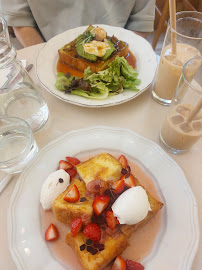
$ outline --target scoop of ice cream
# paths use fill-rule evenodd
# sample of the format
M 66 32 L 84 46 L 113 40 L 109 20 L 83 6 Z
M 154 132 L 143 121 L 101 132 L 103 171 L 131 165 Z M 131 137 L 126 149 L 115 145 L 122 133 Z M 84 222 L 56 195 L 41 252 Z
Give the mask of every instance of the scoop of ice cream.
M 151 208 L 149 203 L 147 194 L 145 190 L 141 186 L 137 186 L 128 189 L 119 196 L 112 206 L 112 211 L 113 209 L 114 216 L 116 216 L 120 223 L 120 224 L 124 224 L 131 225 L 136 224 L 142 220 L 146 217 L 148 212 Z
M 61 169 L 50 174 L 47 178 L 42 187 L 40 197 L 40 201 L 44 210 L 48 210 L 52 208 L 52 205 L 55 199 L 66 189 L 70 182 L 70 177 L 69 175 L 65 170 Z

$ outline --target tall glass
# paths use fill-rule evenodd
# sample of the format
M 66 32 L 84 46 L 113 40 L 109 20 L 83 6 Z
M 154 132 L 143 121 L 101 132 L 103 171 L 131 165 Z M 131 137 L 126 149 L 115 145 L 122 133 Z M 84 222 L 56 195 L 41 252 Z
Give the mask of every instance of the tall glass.
M 172 153 L 177 154 L 185 152 L 191 148 L 198 141 L 202 135 L 202 57 L 196 57 L 186 62 L 183 68 L 182 74 L 177 87 L 176 93 L 173 100 L 168 113 L 162 126 L 160 134 L 160 140 L 163 145 L 168 151 Z M 195 68 L 197 71 L 192 81 L 189 77 L 190 68 Z
M 154 99 L 159 103 L 165 105 L 169 105 L 172 101 L 179 79 L 181 75 L 183 66 L 187 60 L 197 56 L 201 56 L 202 52 L 202 13 L 198 12 L 188 11 L 184 11 L 176 14 L 176 31 L 171 27 L 170 22 L 168 24 L 160 59 L 159 65 L 156 74 L 155 80 L 152 91 L 152 95 Z M 191 81 L 197 71 L 194 66 L 190 66 L 189 70 L 187 75 Z M 171 35 L 176 39 L 176 54 L 173 54 L 171 44 Z

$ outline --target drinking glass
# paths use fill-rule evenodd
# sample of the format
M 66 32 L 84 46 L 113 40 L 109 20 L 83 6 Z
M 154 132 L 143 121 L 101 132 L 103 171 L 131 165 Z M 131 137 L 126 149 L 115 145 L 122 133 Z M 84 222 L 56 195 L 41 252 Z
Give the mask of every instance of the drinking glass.
M 161 104 L 166 105 L 170 105 L 172 101 L 179 79 L 181 75 L 183 66 L 187 60 L 197 56 L 201 56 L 202 52 L 202 13 L 198 12 L 188 11 L 183 11 L 176 14 L 176 32 L 171 26 L 169 21 L 168 25 L 161 54 L 160 61 L 157 70 L 153 87 L 152 92 L 152 96 L 154 100 Z M 197 71 L 194 66 L 190 66 L 189 74 L 187 74 L 191 80 L 194 76 Z M 173 52 L 171 44 L 171 37 L 173 37 L 176 42 L 176 52 Z
M 6 173 L 12 174 L 21 172 L 26 165 L 32 160 L 38 150 L 36 142 L 33 135 L 31 127 L 24 120 L 14 117 L 4 117 L 0 116 L 0 170 Z
M 20 62 L 16 60 L 16 55 L 15 51 L 10 44 L 7 26 L 5 20 L 1 17 L 2 25 L 2 30 L 0 34 L 1 38 L 0 45 L 0 49 L 2 52 L 2 54 L 0 50 L 0 115 L 3 115 L 13 117 L 18 117 L 23 119 L 28 122 L 34 132 L 35 132 L 42 128 L 48 119 L 49 113 L 48 107 L 37 85 L 33 82 L 31 78 L 25 69 Z
M 175 154 L 179 154 L 191 149 L 194 144 L 199 140 L 202 135 L 202 57 L 196 57 L 186 62 L 183 68 L 182 74 L 177 87 L 176 93 L 175 95 L 169 111 L 162 126 L 160 134 L 160 140 L 163 146 L 170 152 Z M 189 76 L 191 67 L 197 71 L 193 79 Z
M 0 17 L 0 66 L 1 66 L 5 63 L 6 63 L 11 60 L 15 58 L 16 56 L 16 52 L 15 48 L 11 45 L 8 30 L 7 23 L 3 17 Z

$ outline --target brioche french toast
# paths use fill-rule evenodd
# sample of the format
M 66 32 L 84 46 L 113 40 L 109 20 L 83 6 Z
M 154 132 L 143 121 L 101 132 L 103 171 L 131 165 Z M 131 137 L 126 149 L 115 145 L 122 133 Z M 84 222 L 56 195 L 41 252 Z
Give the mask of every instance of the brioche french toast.
M 86 185 L 93 180 L 98 179 L 105 182 L 112 182 L 116 181 L 120 179 L 121 175 L 122 166 L 118 160 L 111 155 L 107 153 L 102 153 L 98 155 L 94 157 L 93 157 L 86 161 L 81 163 L 76 166 L 77 171 L 82 180 L 86 183 Z
M 80 36 L 75 39 L 58 50 L 59 57 L 59 61 L 64 64 L 68 65 L 73 68 L 83 72 L 87 67 L 91 67 L 89 68 L 94 72 L 98 72 L 107 68 L 108 66 L 117 56 L 124 57 L 128 54 L 129 50 L 129 46 L 126 42 L 119 40 L 118 39 L 114 37 L 110 37 L 106 36 L 106 38 L 110 44 L 111 45 L 112 43 L 114 47 L 111 54 L 107 57 L 97 57 L 93 54 L 89 55 L 88 59 L 84 57 L 85 55 L 78 53 L 78 49 L 77 46 Z M 88 32 L 95 28 L 93 26 L 89 26 L 83 34 L 87 33 Z M 97 46 L 97 51 L 101 50 L 100 46 Z
M 126 236 L 121 232 L 119 232 L 116 236 L 116 238 L 111 236 L 107 235 L 104 241 L 104 249 L 100 251 L 93 255 L 91 252 L 92 252 L 93 245 L 89 245 L 90 249 L 89 247 L 90 253 L 87 249 L 87 245 L 86 243 L 88 239 L 82 234 L 84 233 L 80 233 L 75 237 L 72 236 L 71 232 L 70 232 L 66 235 L 65 242 L 69 245 L 70 245 L 77 255 L 80 262 L 84 270 L 100 270 L 107 266 L 112 260 L 114 258 L 120 254 L 129 246 L 128 237 Z M 82 251 L 81 251 L 80 247 L 84 244 L 86 244 L 86 248 Z M 99 245 L 95 245 L 95 251 L 99 250 Z M 102 247 L 102 243 L 100 246 Z
M 65 240 L 66 243 L 73 248 L 84 270 L 102 270 L 129 246 L 129 237 L 152 219 L 159 210 L 163 207 L 163 203 L 154 198 L 147 190 L 145 190 L 147 195 L 150 207 L 146 216 L 139 222 L 132 225 L 120 224 L 116 217 L 113 216 L 112 206 L 119 196 L 129 189 L 140 186 L 140 187 L 144 188 L 141 184 L 138 179 L 132 176 L 129 166 L 124 166 L 121 162 L 111 155 L 107 153 L 102 153 L 84 162 L 82 162 L 75 166 L 78 174 L 81 179 L 82 180 L 74 178 L 71 183 L 64 192 L 57 197 L 53 204 L 53 211 L 57 220 L 71 226 L 71 231 L 66 235 Z M 89 197 L 87 188 L 89 184 L 99 179 L 99 181 L 107 183 L 106 190 L 100 194 L 93 194 Z M 79 193 L 79 198 L 77 202 L 67 202 L 64 199 L 69 190 L 75 185 L 77 186 Z M 93 234 L 95 233 L 92 229 L 86 235 L 86 228 L 91 225 L 95 225 L 99 228 L 100 234 L 99 238 L 95 241 Z M 122 181 L 123 176 L 127 179 L 131 177 L 135 181 L 128 182 L 120 191 L 120 186 L 116 189 L 115 183 Z M 76 234 L 72 231 L 72 223 L 79 220 L 82 224 Z M 104 200 L 108 197 L 109 199 L 105 206 L 103 207 Z M 99 196 L 99 200 L 97 206 L 95 203 Z M 85 200 L 81 200 L 81 198 L 85 198 Z M 111 214 L 110 219 L 108 214 Z
M 81 216 L 85 217 L 86 221 L 91 219 L 93 213 L 92 202 L 93 204 L 93 199 L 85 195 L 86 187 L 85 183 L 82 181 L 78 179 L 73 179 L 71 183 L 64 192 L 57 197 L 53 204 L 52 209 L 56 218 L 61 222 L 67 224 L 68 226 L 73 219 Z M 71 203 L 64 200 L 64 198 L 67 192 L 71 189 L 73 185 L 77 186 L 79 191 L 80 197 L 81 198 L 86 198 L 86 200 L 82 202 L 81 203 L 81 199 L 76 203 Z

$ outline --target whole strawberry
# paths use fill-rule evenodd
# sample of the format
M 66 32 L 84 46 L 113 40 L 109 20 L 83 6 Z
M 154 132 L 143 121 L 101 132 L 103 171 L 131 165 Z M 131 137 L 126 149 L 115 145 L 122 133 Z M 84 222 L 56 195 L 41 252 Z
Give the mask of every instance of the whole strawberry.
M 101 238 L 101 231 L 99 226 L 95 223 L 91 223 L 89 224 L 84 228 L 83 233 L 85 236 L 95 242 L 99 242 Z

